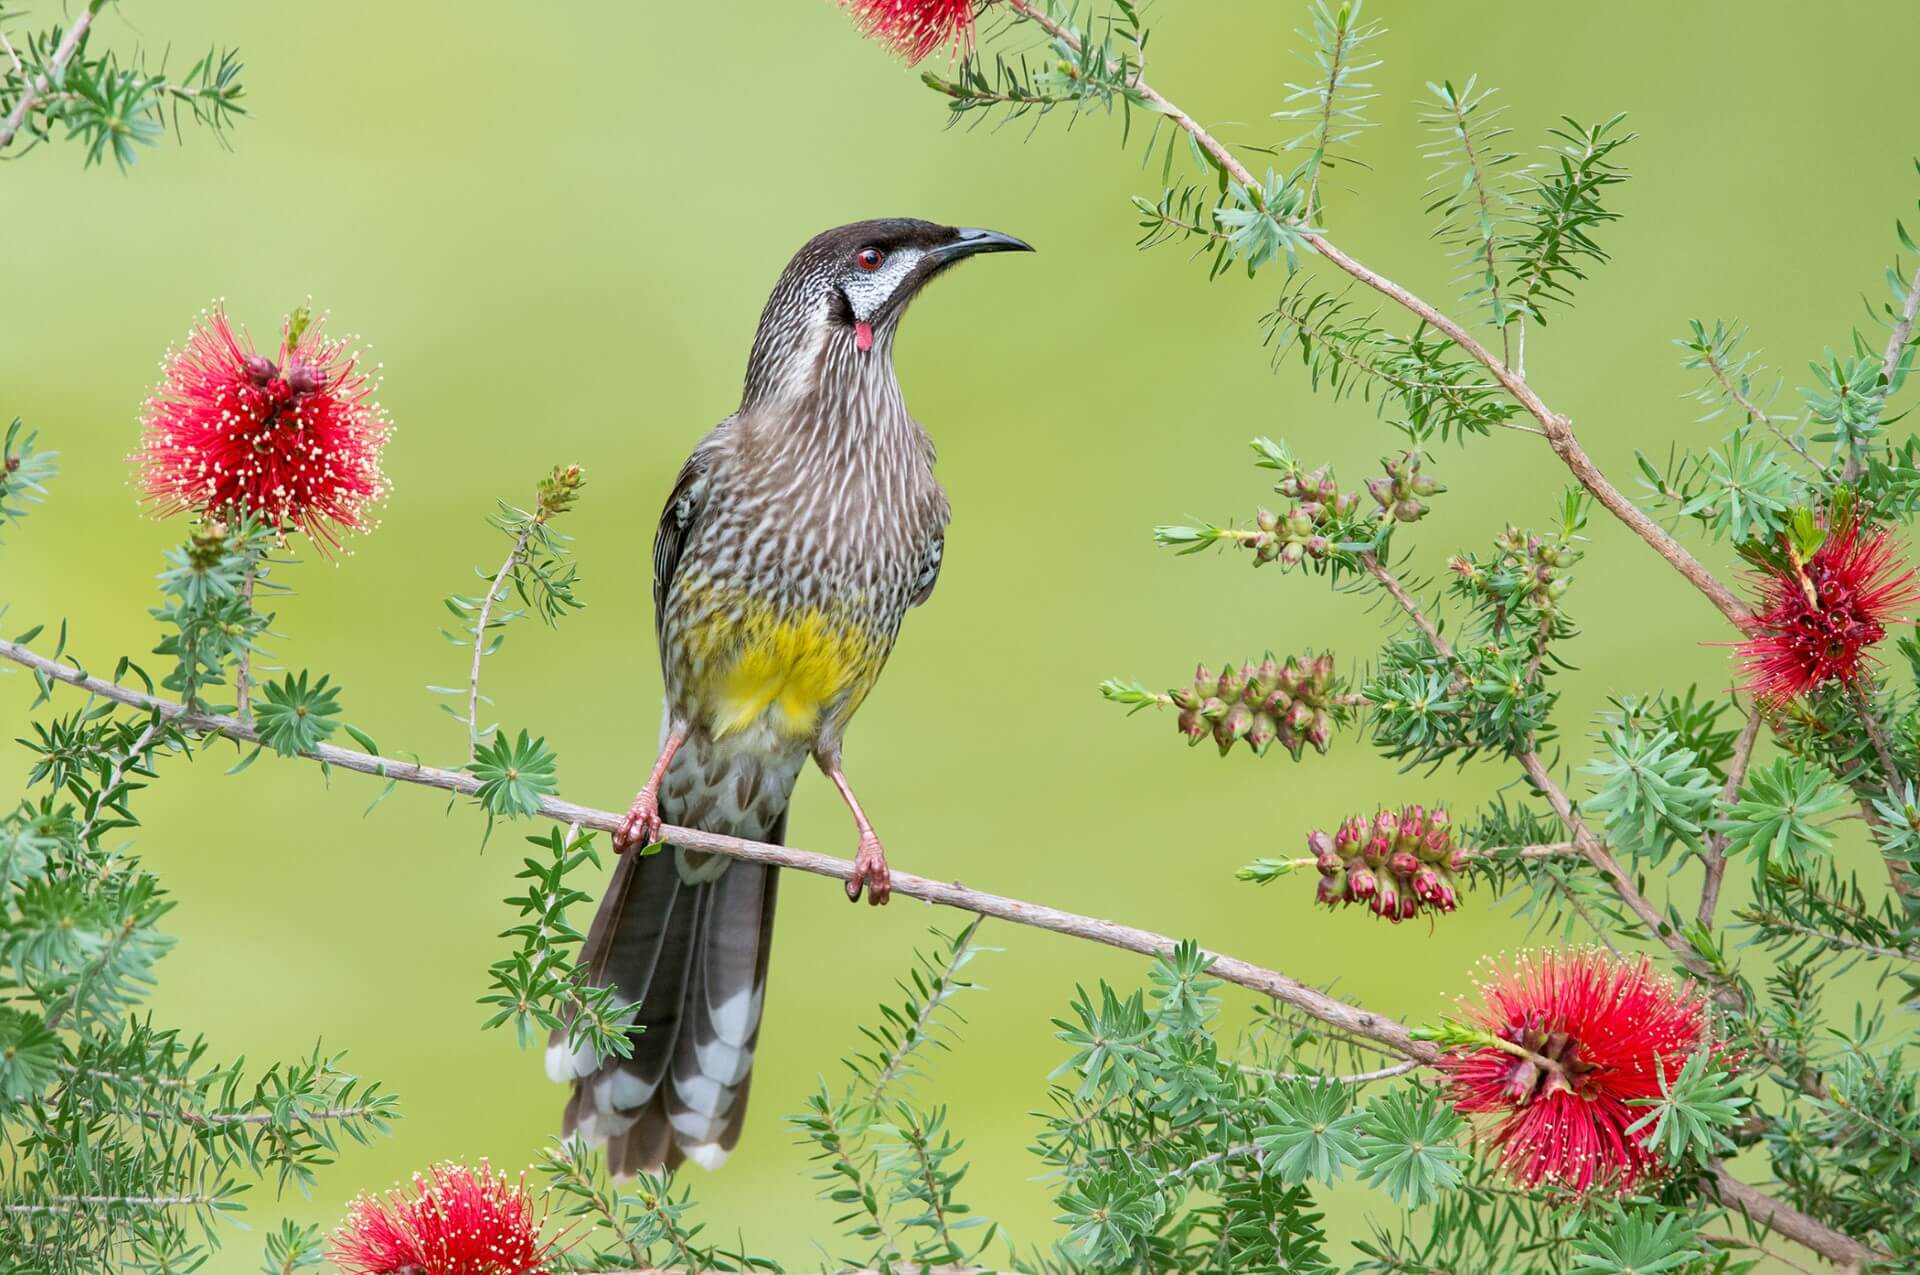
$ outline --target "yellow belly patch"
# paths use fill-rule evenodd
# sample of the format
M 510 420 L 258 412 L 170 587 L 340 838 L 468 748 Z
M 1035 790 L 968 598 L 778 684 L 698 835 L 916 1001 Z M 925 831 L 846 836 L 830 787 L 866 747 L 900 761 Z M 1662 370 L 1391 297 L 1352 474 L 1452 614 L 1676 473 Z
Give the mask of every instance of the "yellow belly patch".
M 858 628 L 819 609 L 784 614 L 750 605 L 710 609 L 689 635 L 705 669 L 695 693 L 710 709 L 712 729 L 718 739 L 763 719 L 779 735 L 796 738 L 815 734 L 823 712 L 838 699 L 849 713 L 872 685 L 875 646 Z

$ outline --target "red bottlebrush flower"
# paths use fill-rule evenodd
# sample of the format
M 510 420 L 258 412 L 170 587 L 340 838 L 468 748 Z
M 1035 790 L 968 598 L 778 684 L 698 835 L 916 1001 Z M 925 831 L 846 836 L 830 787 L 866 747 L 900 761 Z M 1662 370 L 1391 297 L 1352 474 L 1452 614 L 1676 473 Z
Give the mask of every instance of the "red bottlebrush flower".
M 972 51 L 977 11 L 991 0 L 842 0 L 853 11 L 864 33 L 890 45 L 913 65 L 945 45 L 961 53 Z
M 1818 548 L 1803 561 L 1791 549 L 1763 565 L 1756 579 L 1760 593 L 1759 631 L 1737 645 L 1747 679 L 1746 690 L 1761 702 L 1777 705 L 1834 681 L 1852 687 L 1874 659 L 1868 649 L 1884 639 L 1887 630 L 1915 600 L 1914 572 L 1899 560 L 1889 531 L 1863 528 L 1853 516 L 1841 516 L 1830 526 Z
M 1630 1127 L 1648 1113 L 1632 1101 L 1660 1096 L 1660 1075 L 1675 1076 L 1695 1052 L 1708 1047 L 1706 1005 L 1692 985 L 1678 986 L 1654 971 L 1645 958 L 1629 962 L 1595 950 L 1551 950 L 1527 957 L 1481 986 L 1486 1005 L 1468 1016 L 1518 1052 L 1490 1046 L 1452 1050 L 1439 1060 L 1458 1112 L 1492 1116 L 1490 1140 L 1507 1172 L 1525 1187 L 1554 1186 L 1582 1195 L 1594 1190 L 1623 1191 L 1664 1170 L 1657 1156 Z
M 484 1160 L 478 1169 L 450 1162 L 433 1166 L 430 1178 L 415 1174 L 411 1194 L 397 1188 L 383 1197 L 363 1195 L 351 1204 L 347 1218 L 335 1234 L 327 1258 L 349 1275 L 546 1275 L 551 1269 L 555 1245 L 540 1238 L 540 1224 L 524 1184 L 493 1173 Z
M 375 383 L 358 369 L 347 341 L 326 338 L 321 320 L 297 315 L 289 322 L 273 359 L 256 352 L 250 339 L 236 335 L 218 306 L 194 328 L 185 347 L 167 356 L 161 384 L 144 406 L 142 447 L 135 457 L 145 498 L 163 516 L 189 510 L 226 516 L 236 510 L 271 520 L 282 530 L 298 528 L 324 550 L 338 547 L 341 533 L 367 529 L 373 507 L 388 491 L 378 460 L 390 431 L 383 411 L 372 399 Z

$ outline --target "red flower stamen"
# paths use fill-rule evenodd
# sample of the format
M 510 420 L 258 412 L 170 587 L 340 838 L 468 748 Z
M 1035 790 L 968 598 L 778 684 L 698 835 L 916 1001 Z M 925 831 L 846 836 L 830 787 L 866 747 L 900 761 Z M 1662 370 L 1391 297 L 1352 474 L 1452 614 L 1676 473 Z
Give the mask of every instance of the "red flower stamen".
M 864 33 L 890 45 L 913 65 L 944 46 L 949 46 L 957 53 L 970 53 L 974 45 L 976 13 L 987 0 L 842 0 L 854 13 Z
M 1912 571 L 1898 559 L 1890 531 L 1865 529 L 1854 517 L 1843 517 L 1830 527 L 1818 548 L 1804 560 L 1789 547 L 1783 557 L 1761 569 L 1755 580 L 1759 591 L 1758 632 L 1737 645 L 1749 695 L 1774 707 L 1832 682 L 1853 688 L 1877 661 L 1869 649 L 1884 639 L 1889 625 L 1901 621 L 1917 597 Z
M 334 1236 L 328 1259 L 349 1275 L 546 1275 L 554 1266 L 555 1244 L 540 1239 L 541 1224 L 524 1184 L 493 1173 L 484 1160 L 478 1169 L 451 1162 L 435 1165 L 429 1178 L 415 1174 L 411 1194 L 399 1188 L 382 1197 L 364 1194 L 351 1204 L 347 1218 Z
M 300 529 L 324 551 L 339 547 L 341 534 L 368 529 L 373 507 L 388 490 L 378 461 L 390 430 L 382 409 L 373 401 L 374 382 L 358 370 L 347 341 L 327 339 L 320 319 L 288 328 L 273 359 L 256 352 L 250 340 L 235 335 L 223 311 L 216 307 L 192 332 L 185 347 L 164 360 L 162 383 L 144 406 L 142 448 L 135 456 L 145 500 L 162 516 L 188 511 L 225 517 L 239 510 L 271 521 L 282 530 Z
M 1507 1174 L 1526 1187 L 1552 1186 L 1583 1195 L 1594 1190 L 1625 1191 L 1665 1170 L 1656 1152 L 1645 1143 L 1646 1131 L 1628 1132 L 1648 1111 L 1634 1100 L 1660 1097 L 1660 1076 L 1674 1077 L 1694 1053 L 1708 1047 L 1706 1002 L 1691 985 L 1677 986 L 1655 972 L 1645 958 L 1629 962 L 1596 950 L 1552 951 L 1525 957 L 1481 986 L 1486 1003 L 1468 1017 L 1512 1049 L 1490 1046 L 1452 1050 L 1439 1060 L 1457 1111 L 1490 1117 L 1489 1140 Z

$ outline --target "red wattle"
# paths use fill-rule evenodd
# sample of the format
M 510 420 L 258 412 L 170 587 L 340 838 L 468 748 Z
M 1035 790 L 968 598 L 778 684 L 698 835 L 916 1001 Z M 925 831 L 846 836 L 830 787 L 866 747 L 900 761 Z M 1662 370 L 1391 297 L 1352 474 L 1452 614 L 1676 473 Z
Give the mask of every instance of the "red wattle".
M 857 348 L 864 353 L 871 350 L 873 343 L 873 334 L 871 326 L 865 322 L 857 322 L 855 326 Z

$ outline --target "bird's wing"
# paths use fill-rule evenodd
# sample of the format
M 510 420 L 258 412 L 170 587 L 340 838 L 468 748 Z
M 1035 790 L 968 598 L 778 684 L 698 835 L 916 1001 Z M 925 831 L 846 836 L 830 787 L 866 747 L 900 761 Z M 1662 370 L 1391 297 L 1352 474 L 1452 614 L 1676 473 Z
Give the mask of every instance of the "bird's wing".
M 937 583 L 943 562 L 946 530 L 951 516 L 950 504 L 945 493 L 933 479 L 931 471 L 933 456 L 931 439 L 922 431 L 928 467 L 927 479 L 932 489 L 932 500 L 926 507 L 926 527 L 927 539 L 921 565 L 908 605 L 918 607 L 929 599 Z
M 945 533 L 942 529 L 934 535 L 928 547 L 909 602 L 910 607 L 922 605 L 929 599 L 938 581 L 944 554 Z
M 709 433 L 683 464 L 665 503 L 656 532 L 653 559 L 653 591 L 657 635 L 663 629 L 666 612 L 666 600 L 679 566 L 683 551 L 706 506 L 709 475 L 714 461 L 731 438 L 735 419 L 729 417 Z

